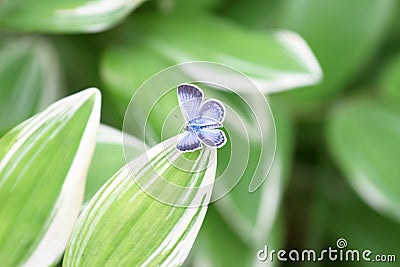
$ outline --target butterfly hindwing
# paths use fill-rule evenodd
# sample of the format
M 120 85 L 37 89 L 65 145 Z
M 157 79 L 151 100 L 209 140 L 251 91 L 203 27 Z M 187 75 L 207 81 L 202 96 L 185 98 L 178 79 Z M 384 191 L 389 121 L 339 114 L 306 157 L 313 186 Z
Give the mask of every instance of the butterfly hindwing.
M 182 84 L 178 86 L 178 100 L 182 114 L 185 120 L 188 121 L 198 116 L 199 116 L 199 111 L 201 103 L 203 99 L 203 94 L 202 90 L 198 87 L 194 85 L 188 84 Z
M 226 144 L 226 138 L 225 134 L 222 130 L 216 129 L 201 129 L 203 130 L 199 130 L 197 134 L 201 141 L 206 145 L 210 147 L 214 147 L 219 148 Z
M 196 133 L 195 133 L 191 131 L 186 131 L 180 135 L 178 139 L 177 145 L 177 149 L 183 152 L 188 152 L 197 150 L 201 148 L 202 148 L 202 144 L 199 139 Z

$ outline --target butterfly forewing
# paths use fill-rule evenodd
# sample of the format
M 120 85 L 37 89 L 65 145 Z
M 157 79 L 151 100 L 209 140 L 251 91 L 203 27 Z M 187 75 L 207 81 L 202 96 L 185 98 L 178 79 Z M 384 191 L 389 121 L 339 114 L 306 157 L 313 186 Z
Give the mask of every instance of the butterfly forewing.
M 203 99 L 203 95 L 204 95 L 200 88 L 196 86 L 188 84 L 182 84 L 178 86 L 178 100 L 182 114 L 184 118 L 187 122 L 194 118 L 199 116 L 199 111 L 201 103 Z
M 222 124 L 225 118 L 225 109 L 222 103 L 216 100 L 212 99 L 204 102 L 201 107 L 199 113 L 200 118 L 209 119 L 207 120 L 214 123 L 212 124 Z

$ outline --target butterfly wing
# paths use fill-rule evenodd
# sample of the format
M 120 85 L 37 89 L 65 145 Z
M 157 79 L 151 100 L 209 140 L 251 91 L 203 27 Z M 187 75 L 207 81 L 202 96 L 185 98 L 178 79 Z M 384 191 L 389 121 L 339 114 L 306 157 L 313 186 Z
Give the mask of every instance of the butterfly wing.
M 201 148 L 202 148 L 202 144 L 199 139 L 195 132 L 189 131 L 185 131 L 185 132 L 181 134 L 178 138 L 177 147 L 178 150 L 184 152 L 189 152 L 197 150 Z
M 216 129 L 203 129 L 197 132 L 198 136 L 202 142 L 206 145 L 210 147 L 214 147 L 219 148 L 225 145 L 226 143 L 226 138 L 225 134 L 222 130 Z
M 217 100 L 213 99 L 204 102 L 200 109 L 199 114 L 201 118 L 209 123 L 216 124 L 220 124 L 224 121 L 226 112 L 225 108 L 222 103 Z
M 198 87 L 194 85 L 188 84 L 182 84 L 178 86 L 178 100 L 182 114 L 185 120 L 188 121 L 198 116 L 199 116 L 199 111 L 201 103 L 203 99 L 203 94 L 202 90 Z

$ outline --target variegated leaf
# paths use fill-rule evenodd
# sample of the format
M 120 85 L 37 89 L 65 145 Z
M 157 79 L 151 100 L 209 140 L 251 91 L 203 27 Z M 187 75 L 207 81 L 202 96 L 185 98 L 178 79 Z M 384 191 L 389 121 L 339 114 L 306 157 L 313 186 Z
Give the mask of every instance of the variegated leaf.
M 6 134 L 0 141 L 0 261 L 2 266 L 49 266 L 61 257 L 80 210 L 83 198 L 85 179 L 95 144 L 95 140 L 100 114 L 100 95 L 98 89 L 89 89 L 80 93 L 63 99 L 50 106 L 44 111 L 19 125 Z
M 5 0 L 0 3 L 0 27 L 16 30 L 25 31 L 48 32 L 98 32 L 106 29 L 116 24 L 129 14 L 132 10 L 145 0 L 80 0 L 70 1 L 66 0 L 60 1 L 52 1 L 40 0 L 34 1 L 20 0 L 16 1 L 12 0 Z
M 96 148 L 95 149 L 89 170 L 85 190 L 85 196 L 84 201 L 86 202 L 91 199 L 94 195 L 104 184 L 115 173 L 123 166 L 127 163 L 126 162 L 124 151 L 131 157 L 140 156 L 144 151 L 144 143 L 135 137 L 106 125 L 102 124 L 101 123 L 97 136 Z
M 79 218 L 65 253 L 63 266 L 180 266 L 187 256 L 191 248 L 203 221 L 211 194 L 216 168 L 215 150 L 207 149 L 187 154 L 181 154 L 176 148 L 176 138 L 171 138 L 157 145 L 121 169 L 97 192 Z

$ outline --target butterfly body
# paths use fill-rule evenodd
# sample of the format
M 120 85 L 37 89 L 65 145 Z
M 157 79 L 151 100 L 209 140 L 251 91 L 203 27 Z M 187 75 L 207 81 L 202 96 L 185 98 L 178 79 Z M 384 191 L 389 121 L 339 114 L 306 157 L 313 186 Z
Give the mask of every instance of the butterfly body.
M 190 123 L 186 125 L 184 129 L 186 130 L 184 131 L 192 131 L 196 133 L 197 133 L 201 130 L 202 130 L 204 126 L 199 125 L 199 124 L 194 123 Z
M 206 120 L 200 117 L 198 117 L 189 121 L 185 126 L 184 130 L 187 131 L 193 131 L 197 132 L 201 130 L 208 129 L 215 129 L 223 127 L 223 124 L 218 122 L 214 122 L 212 121 Z
M 214 99 L 208 100 L 203 103 L 203 92 L 196 86 L 189 84 L 183 84 L 178 87 L 178 101 L 183 115 L 186 121 L 184 132 L 180 137 L 177 144 L 177 149 L 183 152 L 188 152 L 197 150 L 202 148 L 202 144 L 211 147 L 222 147 L 226 142 L 226 138 L 224 132 L 218 128 L 223 127 L 223 123 L 225 116 L 225 109 L 222 103 Z

